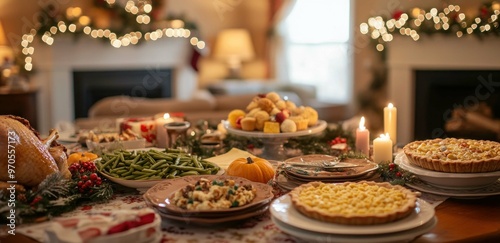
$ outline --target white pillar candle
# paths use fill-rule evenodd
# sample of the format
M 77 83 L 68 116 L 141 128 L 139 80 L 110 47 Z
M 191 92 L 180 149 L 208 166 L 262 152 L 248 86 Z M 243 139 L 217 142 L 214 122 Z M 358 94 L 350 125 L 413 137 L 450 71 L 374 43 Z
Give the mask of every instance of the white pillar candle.
M 384 133 L 388 133 L 392 141 L 393 145 L 397 145 L 397 108 L 392 105 L 394 104 L 390 103 L 389 103 L 387 107 L 384 108 Z
M 388 162 L 392 162 L 393 155 L 392 150 L 392 142 L 388 133 L 384 135 L 383 134 L 378 138 L 374 139 L 373 144 L 373 158 L 374 162 L 378 163 L 388 161 Z
M 361 117 L 359 124 L 359 128 L 356 131 L 356 143 L 355 141 L 356 150 L 363 154 L 367 155 L 369 158 L 369 145 L 370 139 L 369 141 L 370 134 L 368 129 L 366 129 L 365 124 L 365 118 Z
M 170 117 L 169 113 L 165 113 L 163 116 L 156 119 L 156 139 L 157 143 L 156 146 L 160 148 L 166 148 L 168 144 L 167 143 L 167 132 L 165 127 L 163 126 L 166 124 L 175 121 Z

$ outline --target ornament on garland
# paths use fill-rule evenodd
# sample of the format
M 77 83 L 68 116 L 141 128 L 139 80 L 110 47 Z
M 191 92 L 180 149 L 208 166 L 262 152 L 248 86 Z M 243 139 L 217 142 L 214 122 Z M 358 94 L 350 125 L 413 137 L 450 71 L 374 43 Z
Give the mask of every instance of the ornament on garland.
M 42 8 L 39 14 L 40 20 L 36 27 L 22 36 L 21 44 L 24 63 L 24 70 L 29 72 L 33 70 L 32 56 L 35 51 L 32 44 L 38 34 L 42 41 L 48 45 L 52 45 L 55 41 L 54 37 L 58 34 L 72 34 L 76 36 L 86 35 L 95 39 L 101 39 L 109 41 L 110 45 L 116 48 L 131 46 L 144 41 L 154 41 L 164 38 L 189 38 L 189 41 L 195 50 L 201 50 L 205 48 L 205 42 L 196 36 L 197 29 L 195 24 L 186 20 L 181 16 L 173 16 L 161 20 L 159 10 L 163 4 L 163 0 L 127 0 L 123 6 L 124 1 L 108 0 L 94 0 L 94 6 L 104 12 L 99 19 L 92 19 L 88 16 L 82 14 L 82 9 L 78 7 L 70 7 L 63 11 L 59 12 L 55 6 L 50 4 Z M 97 21 L 102 19 L 107 19 L 107 21 Z
M 479 37 L 490 35 L 498 36 L 500 33 L 500 25 L 499 21 L 500 9 L 500 3 L 496 1 L 484 4 L 480 7 L 477 15 L 473 17 L 469 16 L 462 12 L 460 6 L 456 5 L 450 5 L 439 11 L 436 7 L 426 11 L 419 8 L 414 8 L 406 12 L 398 10 L 393 13 L 390 19 L 385 19 L 381 16 L 370 17 L 366 23 L 360 24 L 360 32 L 371 37 L 376 45 L 376 49 L 381 52 L 385 50 L 385 44 L 393 40 L 393 35 L 397 34 L 410 37 L 415 41 L 419 41 L 421 33 L 430 34 L 441 33 L 454 35 L 459 38 L 468 35 L 473 35 Z

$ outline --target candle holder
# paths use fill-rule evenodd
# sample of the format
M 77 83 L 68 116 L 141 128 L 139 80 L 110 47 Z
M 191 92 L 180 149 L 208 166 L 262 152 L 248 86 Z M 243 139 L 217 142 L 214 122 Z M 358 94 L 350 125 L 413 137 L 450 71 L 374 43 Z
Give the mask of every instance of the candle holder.
M 200 149 L 201 149 L 203 154 L 208 155 L 215 155 L 213 156 L 219 155 L 221 154 L 222 146 L 223 145 L 219 142 L 202 142 L 200 145 Z
M 222 140 L 220 136 L 216 134 L 211 133 L 211 131 L 207 129 L 205 130 L 206 134 L 202 135 L 200 139 L 200 148 L 203 154 L 208 155 L 217 155 L 221 154 L 222 148 Z
M 175 148 L 182 147 L 183 146 L 179 146 L 179 143 L 185 144 L 187 134 L 186 133 L 190 126 L 190 122 L 184 121 L 186 122 L 171 122 L 164 125 L 167 131 L 168 141 L 168 148 Z

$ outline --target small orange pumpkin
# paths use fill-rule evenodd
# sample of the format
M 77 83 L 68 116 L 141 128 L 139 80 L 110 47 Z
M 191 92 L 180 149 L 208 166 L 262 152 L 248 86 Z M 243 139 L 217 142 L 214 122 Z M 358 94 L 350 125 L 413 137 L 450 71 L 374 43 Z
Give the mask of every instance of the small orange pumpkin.
M 255 157 L 255 158 L 248 157 L 246 158 L 239 158 L 234 160 L 228 167 L 225 174 L 232 176 L 237 176 L 245 178 L 252 181 L 257 182 L 266 183 L 274 177 L 275 172 L 271 164 L 266 160 L 262 158 Z
M 99 157 L 95 154 L 90 152 L 78 152 L 70 154 L 67 161 L 68 165 L 70 165 L 74 163 L 82 162 L 86 162 L 91 161 Z

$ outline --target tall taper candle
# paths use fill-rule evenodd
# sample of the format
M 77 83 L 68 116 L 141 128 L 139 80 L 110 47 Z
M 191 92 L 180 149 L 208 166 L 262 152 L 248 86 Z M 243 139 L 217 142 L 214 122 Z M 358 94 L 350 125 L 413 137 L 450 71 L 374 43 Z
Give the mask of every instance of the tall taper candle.
M 367 155 L 369 158 L 369 145 L 370 139 L 369 141 L 370 134 L 368 129 L 366 129 L 365 124 L 365 118 L 361 117 L 359 124 L 359 128 L 356 131 L 356 140 L 355 147 L 356 145 L 356 150 L 363 154 Z
M 384 133 L 388 133 L 393 145 L 397 145 L 397 108 L 392 105 L 394 104 L 390 103 L 389 103 L 387 107 L 384 108 Z

